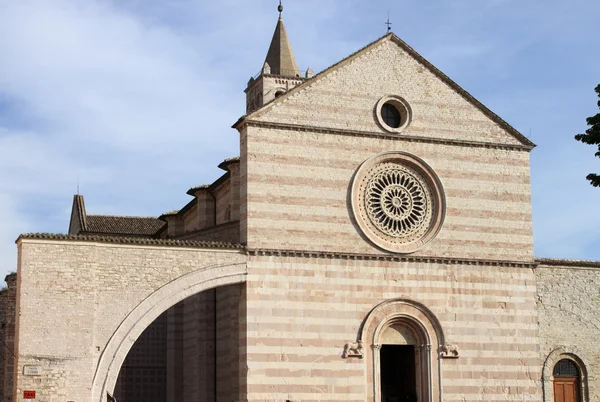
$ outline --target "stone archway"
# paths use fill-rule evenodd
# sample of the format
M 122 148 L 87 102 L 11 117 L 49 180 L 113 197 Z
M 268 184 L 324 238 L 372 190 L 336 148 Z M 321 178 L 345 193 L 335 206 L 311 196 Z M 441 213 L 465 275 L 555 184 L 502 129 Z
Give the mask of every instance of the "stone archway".
M 132 346 L 144 330 L 160 315 L 171 307 L 190 296 L 206 290 L 228 285 L 244 283 L 246 279 L 246 263 L 221 266 L 216 266 L 207 268 L 189 273 L 174 280 L 157 290 L 140 303 L 137 307 L 130 312 L 110 338 L 99 360 L 92 383 L 92 401 L 105 402 L 107 393 L 113 391 L 122 364 Z
M 544 402 L 554 402 L 555 400 L 553 381 L 554 382 L 553 370 L 556 364 L 562 360 L 570 360 L 578 368 L 580 376 L 579 381 L 579 393 L 581 401 L 589 401 L 588 375 L 584 359 L 580 358 L 581 354 L 576 348 L 568 347 L 559 347 L 551 352 L 547 357 L 544 363 L 542 375 L 543 394 Z
M 383 342 L 389 342 L 400 345 L 413 345 L 415 350 L 415 379 L 417 386 L 418 402 L 427 402 L 440 400 L 440 364 L 439 351 L 445 340 L 441 325 L 433 313 L 422 304 L 408 299 L 392 299 L 384 302 L 375 307 L 368 315 L 363 323 L 360 334 L 360 339 L 367 348 L 366 358 L 367 370 L 367 402 L 381 402 L 381 388 L 380 355 Z

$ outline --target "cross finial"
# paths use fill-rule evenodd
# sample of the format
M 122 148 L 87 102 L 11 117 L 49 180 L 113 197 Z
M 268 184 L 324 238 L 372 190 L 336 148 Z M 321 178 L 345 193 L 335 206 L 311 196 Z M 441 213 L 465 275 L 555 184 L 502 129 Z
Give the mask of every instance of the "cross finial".
M 387 20 L 385 24 L 387 25 L 387 31 L 388 33 L 391 32 L 391 26 L 392 24 L 390 20 L 390 14 L 388 11 L 388 16 Z
M 281 17 L 281 15 L 283 11 L 282 1 L 280 0 L 279 0 L 279 4 L 278 9 L 280 17 Z

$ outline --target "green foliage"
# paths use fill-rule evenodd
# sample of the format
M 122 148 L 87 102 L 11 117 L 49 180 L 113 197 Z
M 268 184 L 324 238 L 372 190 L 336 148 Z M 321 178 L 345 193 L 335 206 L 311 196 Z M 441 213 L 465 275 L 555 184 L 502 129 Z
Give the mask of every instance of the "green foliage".
M 595 153 L 595 156 L 600 158 L 600 112 L 594 116 L 590 117 L 586 119 L 588 126 L 591 126 L 587 129 L 585 134 L 579 134 L 575 136 L 576 140 L 586 144 L 594 145 L 598 145 L 598 152 Z M 594 187 L 600 187 L 600 175 L 596 174 L 590 174 L 586 177 Z M 600 83 L 595 89 L 598 96 L 600 98 Z M 598 102 L 598 106 L 600 109 L 600 100 Z

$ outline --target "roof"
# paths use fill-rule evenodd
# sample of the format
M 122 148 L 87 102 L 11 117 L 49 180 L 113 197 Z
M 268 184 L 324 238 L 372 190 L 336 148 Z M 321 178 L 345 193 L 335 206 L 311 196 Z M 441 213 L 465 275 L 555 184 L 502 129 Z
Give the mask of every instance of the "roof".
M 396 44 L 420 63 L 464 98 L 476 107 L 489 118 L 496 123 L 519 141 L 525 148 L 530 149 L 534 148 L 535 144 L 508 123 L 501 118 L 484 105 L 440 70 L 427 60 L 405 42 L 393 33 L 389 33 L 374 41 L 342 60 L 338 62 L 301 84 L 292 88 L 284 94 L 249 114 L 240 118 L 232 127 L 237 128 L 243 121 L 251 121 L 253 118 L 261 115 L 276 104 L 283 101 L 293 94 L 304 89 L 360 56 L 368 52 L 375 47 L 386 41 L 390 41 Z
M 549 258 L 539 258 L 535 260 L 539 265 L 553 266 L 576 267 L 596 268 L 600 268 L 600 261 L 584 260 L 557 259 Z
M 84 198 L 82 195 L 75 195 L 74 198 L 69 229 L 69 235 L 101 235 L 143 237 L 153 237 L 167 224 L 163 221 L 156 217 L 111 216 L 105 215 L 88 215 L 86 212 Z
M 83 232 L 91 232 L 101 234 L 113 234 L 132 235 L 151 236 L 157 233 L 165 224 L 165 222 L 153 217 L 110 216 L 102 215 L 87 215 L 86 220 L 87 225 Z
M 243 245 L 234 243 L 202 241 L 186 240 L 157 239 L 138 237 L 125 237 L 111 236 L 89 235 L 72 235 L 43 233 L 21 234 L 16 241 L 17 243 L 24 239 L 63 241 L 96 242 L 118 244 L 151 245 L 159 246 L 180 247 L 206 248 L 225 249 L 244 249 Z
M 238 163 L 240 162 L 240 158 L 238 155 L 237 157 L 233 157 L 225 159 L 223 162 L 221 162 L 218 166 L 220 169 L 228 171 L 229 170 L 228 166 L 232 164 Z
M 280 14 L 275 30 L 267 55 L 265 62 L 270 68 L 270 74 L 295 77 L 300 75 L 300 74 L 283 22 Z

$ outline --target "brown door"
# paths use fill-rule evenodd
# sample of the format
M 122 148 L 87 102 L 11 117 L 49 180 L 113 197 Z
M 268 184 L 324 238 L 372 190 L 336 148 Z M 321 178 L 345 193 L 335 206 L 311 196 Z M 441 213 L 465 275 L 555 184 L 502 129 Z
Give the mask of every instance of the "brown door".
M 554 377 L 554 402 L 577 402 L 579 401 L 577 393 L 578 387 L 578 377 Z

